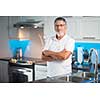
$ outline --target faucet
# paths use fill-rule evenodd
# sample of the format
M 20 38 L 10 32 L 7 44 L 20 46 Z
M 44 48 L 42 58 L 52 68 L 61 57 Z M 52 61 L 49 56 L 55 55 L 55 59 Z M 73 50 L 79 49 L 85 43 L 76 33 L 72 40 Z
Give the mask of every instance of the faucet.
M 95 67 L 94 70 L 94 80 L 97 84 L 98 82 L 98 54 L 96 49 L 92 48 L 90 50 L 89 62 L 91 62 L 92 53 L 95 52 L 96 58 L 96 59 L 94 67 Z

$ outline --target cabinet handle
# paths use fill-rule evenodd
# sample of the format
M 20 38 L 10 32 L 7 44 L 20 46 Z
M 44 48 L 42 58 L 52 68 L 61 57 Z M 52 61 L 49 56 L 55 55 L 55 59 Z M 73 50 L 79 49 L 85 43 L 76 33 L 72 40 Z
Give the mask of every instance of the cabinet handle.
M 83 37 L 83 39 L 95 39 L 95 37 Z

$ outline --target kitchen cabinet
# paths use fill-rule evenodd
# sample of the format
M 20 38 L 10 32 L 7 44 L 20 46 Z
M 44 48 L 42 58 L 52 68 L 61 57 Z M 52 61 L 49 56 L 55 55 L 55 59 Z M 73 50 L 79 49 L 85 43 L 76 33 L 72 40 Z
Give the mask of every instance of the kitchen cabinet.
M 87 37 L 94 38 L 95 39 L 99 39 L 100 38 L 99 33 L 99 25 L 100 19 L 94 18 L 90 18 L 86 19 L 81 19 L 80 22 L 80 33 L 82 38 Z
M 0 83 L 8 83 L 9 82 L 8 69 L 8 61 L 0 61 Z
M 47 78 L 47 66 L 39 64 L 36 64 L 35 67 L 35 80 L 37 80 Z
M 10 57 L 11 56 L 11 52 L 9 46 L 8 32 L 8 17 L 6 16 L 0 16 L 0 58 L 4 57 L 8 57 L 9 56 Z
M 68 34 L 76 40 L 93 40 L 100 39 L 99 33 L 100 31 L 100 18 L 98 17 L 74 17 L 76 18 L 72 17 L 74 18 L 70 18 L 66 19 L 68 20 Z
M 8 62 L 10 63 L 8 65 L 9 69 L 8 67 L 9 77 L 9 82 L 12 83 L 17 83 L 30 82 L 35 80 L 35 75 L 34 64 L 29 64 L 25 61 L 24 60 L 24 64 L 22 60 L 17 63 Z
M 37 80 L 38 80 L 42 79 L 47 78 L 47 66 L 42 64 L 34 64 L 34 68 L 36 69 L 33 71 L 31 70 L 30 69 L 31 66 L 23 65 L 24 66 L 20 65 L 16 64 L 18 65 L 13 64 L 11 65 L 10 63 L 9 68 L 9 82 L 18 82 L 16 83 L 21 82 L 27 82 L 28 80 L 28 82 L 33 79 L 31 78 L 34 77 L 36 81 Z M 26 77 L 22 77 L 24 78 L 20 80 L 20 78 L 18 79 L 17 77 L 13 78 L 13 75 L 14 77 L 17 73 L 20 74 L 21 77 L 24 75 L 28 77 L 28 79 L 27 81 Z M 35 75 L 33 76 L 32 77 L 32 72 L 34 75 L 34 72 L 35 70 Z M 34 82 L 34 79 L 33 80 Z
M 67 18 L 67 28 L 68 26 L 67 30 L 67 34 L 68 34 L 73 38 L 75 39 L 79 39 L 81 35 L 80 32 L 80 22 L 79 18 Z

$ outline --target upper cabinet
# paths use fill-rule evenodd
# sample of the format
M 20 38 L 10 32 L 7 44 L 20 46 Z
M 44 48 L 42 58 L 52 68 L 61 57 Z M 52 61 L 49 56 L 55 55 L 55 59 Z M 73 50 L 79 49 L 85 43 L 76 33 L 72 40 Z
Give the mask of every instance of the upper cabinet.
M 79 39 L 81 35 L 80 32 L 80 22 L 79 18 L 67 18 L 67 34 L 69 34 L 72 38 L 77 39 Z
M 0 58 L 5 57 L 10 57 L 11 53 L 10 49 L 9 48 L 8 32 L 8 17 L 6 16 L 0 16 Z
M 82 38 L 84 39 L 85 38 L 89 38 L 90 36 L 90 39 L 100 39 L 99 32 L 99 28 L 100 18 L 96 18 L 92 17 L 94 18 L 90 18 L 82 19 L 80 21 L 80 33 Z
M 100 38 L 99 34 L 100 32 L 100 17 L 74 17 L 76 18 L 72 17 L 74 18 L 70 18 L 66 19 L 68 20 L 68 34 L 74 38 L 76 40 L 87 40 L 87 41 L 91 40 L 96 41 L 94 40 L 99 40 Z

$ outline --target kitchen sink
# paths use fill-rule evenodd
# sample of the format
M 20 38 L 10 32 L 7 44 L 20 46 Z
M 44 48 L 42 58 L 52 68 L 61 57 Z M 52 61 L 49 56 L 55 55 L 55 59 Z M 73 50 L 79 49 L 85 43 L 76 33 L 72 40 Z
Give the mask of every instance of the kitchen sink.
M 67 74 L 68 75 L 63 75 L 52 77 L 48 77 L 44 79 L 35 81 L 37 83 L 41 83 L 39 82 L 46 83 L 100 83 L 100 74 L 97 76 L 99 77 L 98 82 L 95 82 L 95 77 L 94 79 L 95 75 L 95 74 L 91 72 L 76 72 L 78 73 L 73 73 L 69 75 Z
M 94 78 L 95 74 L 94 76 L 94 73 L 86 72 L 76 72 L 78 73 L 74 73 L 70 75 L 63 76 L 58 78 L 59 80 L 63 80 L 69 83 L 95 83 Z M 100 78 L 100 75 L 99 76 Z M 99 82 L 100 82 L 100 81 L 99 80 Z

